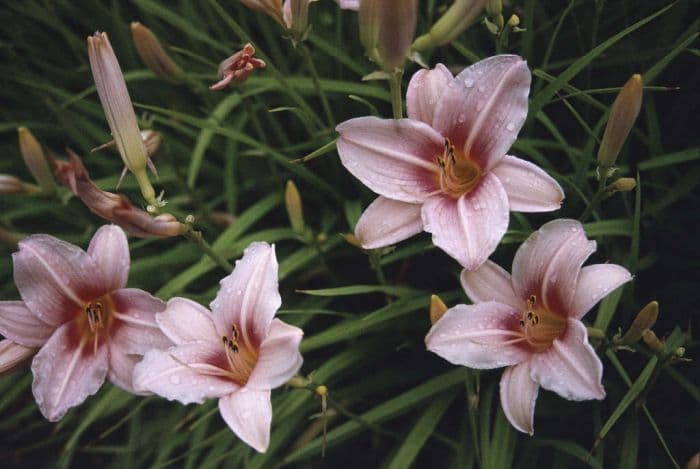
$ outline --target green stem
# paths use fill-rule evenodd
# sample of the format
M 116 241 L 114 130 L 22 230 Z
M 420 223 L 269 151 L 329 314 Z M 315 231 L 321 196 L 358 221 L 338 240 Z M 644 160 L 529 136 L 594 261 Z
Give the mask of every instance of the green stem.
M 402 102 L 401 81 L 403 70 L 396 70 L 395 72 L 390 74 L 389 83 L 390 87 L 393 115 L 394 119 L 399 119 L 403 118 L 403 106 Z
M 598 190 L 591 199 L 588 205 L 584 211 L 579 218 L 579 222 L 584 222 L 591 214 L 595 208 L 600 202 L 604 197 L 606 193 L 606 174 L 601 174 L 599 181 Z M 600 173 L 606 173 L 607 171 L 604 167 Z
M 193 229 L 190 225 L 183 236 L 189 240 L 195 242 L 202 251 L 205 254 L 224 270 L 230 273 L 233 269 L 233 265 L 229 263 L 226 259 L 216 252 L 213 249 L 204 239 L 201 232 Z
M 320 98 L 325 115 L 331 129 L 335 127 L 335 122 L 325 93 L 321 86 L 319 76 L 310 54 L 309 50 L 305 43 L 299 43 L 299 49 L 300 49 L 305 62 L 308 69 L 317 92 Z

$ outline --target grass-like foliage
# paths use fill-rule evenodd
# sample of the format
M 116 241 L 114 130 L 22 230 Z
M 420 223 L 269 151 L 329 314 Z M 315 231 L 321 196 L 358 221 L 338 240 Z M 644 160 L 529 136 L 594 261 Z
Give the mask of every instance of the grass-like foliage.
M 376 69 L 360 45 L 357 14 L 327 0 L 311 4 L 307 40 L 294 45 L 278 22 L 233 0 L 141 0 L 119 1 L 28 0 L 0 5 L 0 172 L 33 181 L 18 151 L 17 128 L 26 126 L 57 158 L 65 158 L 67 146 L 79 155 L 100 188 L 114 192 L 123 164 L 115 149 L 89 152 L 112 138 L 91 75 L 85 39 L 95 31 L 107 31 L 122 68 L 141 128 L 159 131 L 163 142 L 154 159 L 159 178 L 150 178 L 169 203 L 161 209 L 189 225 L 187 235 L 154 240 L 130 238 L 131 267 L 128 286 L 148 291 L 164 300 L 181 295 L 208 306 L 227 270 L 253 240 L 276 244 L 282 302 L 279 318 L 304 330 L 302 374 L 313 381 L 306 388 L 282 387 L 272 392 L 273 418 L 269 450 L 259 454 L 237 438 L 220 417 L 215 401 L 186 406 L 154 396 L 133 396 L 108 383 L 57 423 L 46 422 L 34 402 L 28 365 L 0 377 L 0 459 L 2 467 L 372 467 L 593 468 L 682 467 L 700 448 L 700 370 L 697 365 L 700 300 L 697 281 L 699 216 L 698 49 L 698 1 L 510 1 L 504 9 L 505 19 L 517 13 L 521 30 L 494 35 L 480 19 L 449 44 L 421 53 L 426 65 L 445 64 L 454 72 L 497 52 L 522 55 L 533 74 L 527 119 L 510 153 L 539 165 L 561 185 L 566 195 L 560 211 L 537 214 L 511 212 L 509 229 L 491 259 L 508 270 L 518 245 L 548 220 L 581 217 L 588 236 L 599 244 L 591 262 L 622 264 L 635 279 L 606 298 L 584 318 L 592 344 L 603 363 L 604 401 L 572 402 L 541 389 L 536 410 L 534 437 L 519 432 L 510 425 L 499 405 L 499 370 L 480 371 L 452 365 L 425 349 L 431 294 L 437 294 L 449 306 L 470 303 L 458 281 L 461 267 L 422 233 L 391 248 L 366 251 L 347 241 L 360 215 L 375 196 L 342 166 L 336 150 L 336 125 L 351 118 L 370 115 L 392 118 L 392 96 L 387 80 L 361 80 Z M 0 300 L 18 300 L 11 255 L 21 237 L 43 232 L 85 248 L 94 232 L 104 223 L 64 186 L 52 194 L 0 194 Z M 635 73 L 641 74 L 644 88 L 642 110 L 607 182 L 623 177 L 636 179 L 635 189 L 611 194 L 599 191 L 596 157 L 611 106 L 622 85 Z M 130 24 L 137 20 L 153 31 L 185 75 L 184 84 L 165 83 L 141 63 L 132 42 Z M 267 66 L 252 73 L 242 85 L 210 92 L 220 62 L 250 41 Z M 620 346 L 620 339 L 642 308 L 654 299 L 660 305 L 655 338 Z M 452 2 L 445 0 L 419 1 L 416 35 L 425 34 Z M 291 225 L 284 199 L 289 179 L 298 187 L 305 223 Z M 147 206 L 131 173 L 118 188 L 140 209 Z M 419 65 L 409 60 L 405 66 L 401 95 Z M 325 412 L 315 387 L 322 384 L 329 388 Z

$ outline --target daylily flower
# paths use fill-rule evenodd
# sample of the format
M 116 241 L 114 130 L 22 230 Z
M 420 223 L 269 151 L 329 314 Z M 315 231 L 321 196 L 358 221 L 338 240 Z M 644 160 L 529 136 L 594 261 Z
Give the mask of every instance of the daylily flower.
M 533 435 L 534 406 L 540 386 L 570 400 L 604 399 L 605 393 L 602 384 L 602 363 L 587 340 L 587 330 L 580 319 L 599 301 L 621 285 L 631 280 L 631 275 L 624 267 L 612 264 L 599 264 L 582 267 L 583 262 L 596 250 L 596 243 L 587 239 L 581 224 L 576 220 L 559 219 L 545 224 L 522 244 L 514 257 L 511 275 L 490 260 L 474 271 L 462 271 L 461 283 L 474 305 L 459 305 L 452 308 L 432 327 L 425 340 L 428 349 L 455 364 L 481 369 L 507 367 L 500 381 L 501 404 L 507 418 L 516 429 Z
M 401 241 L 423 230 L 433 234 L 433 243 L 458 260 L 465 268 L 473 270 L 483 263 L 495 249 L 507 229 L 510 211 L 539 212 L 558 209 L 564 196 L 560 185 L 536 165 L 507 154 L 525 120 L 531 75 L 524 60 L 515 55 L 500 55 L 485 59 L 467 68 L 455 77 L 441 63 L 431 70 L 422 70 L 413 75 L 407 90 L 408 119 L 391 120 L 372 117 L 355 118 L 340 124 L 336 129 L 340 135 L 337 146 L 342 163 L 352 174 L 380 196 L 365 210 L 356 227 L 356 234 L 366 249 L 380 248 Z
M 91 179 L 80 158 L 69 149 L 69 161 L 63 161 L 50 157 L 50 162 L 53 166 L 58 180 L 72 191 L 92 212 L 106 220 L 116 223 L 133 236 L 144 238 L 153 237 L 169 237 L 182 235 L 186 227 L 170 214 L 162 214 L 154 217 L 133 205 L 126 196 L 101 190 Z
M 100 388 L 107 376 L 113 384 L 134 393 L 131 378 L 134 365 L 147 350 L 166 347 L 172 343 L 159 331 L 154 314 L 163 310 L 166 304 L 142 290 L 125 288 L 130 261 L 126 236 L 120 228 L 111 225 L 101 227 L 92 238 L 87 252 L 73 245 L 48 235 L 32 235 L 19 242 L 19 250 L 13 254 L 14 279 L 23 301 L 0 301 L 0 333 L 16 344 L 30 348 L 40 348 L 32 362 L 33 381 L 32 390 L 39 409 L 48 420 L 57 421 L 72 407 L 77 406 Z
M 253 57 L 255 50 L 251 44 L 247 43 L 242 50 L 236 52 L 231 56 L 220 63 L 218 70 L 218 74 L 220 81 L 210 86 L 209 90 L 220 90 L 234 84 L 241 84 L 257 69 L 265 68 L 266 64 L 263 60 Z
M 300 369 L 302 358 L 298 349 L 303 333 L 300 329 L 273 318 L 281 303 L 277 277 L 278 267 L 273 246 L 258 241 L 248 247 L 230 275 L 223 279 L 217 296 L 211 304 L 211 312 L 196 303 L 183 298 L 174 298 L 169 301 L 166 310 L 155 317 L 163 332 L 176 344 L 165 351 L 155 350 L 146 354 L 134 371 L 134 383 L 136 387 L 182 403 L 202 403 L 205 399 L 218 398 L 220 414 L 236 435 L 259 452 L 265 452 L 269 443 L 272 412 L 270 397 L 270 390 L 287 382 Z

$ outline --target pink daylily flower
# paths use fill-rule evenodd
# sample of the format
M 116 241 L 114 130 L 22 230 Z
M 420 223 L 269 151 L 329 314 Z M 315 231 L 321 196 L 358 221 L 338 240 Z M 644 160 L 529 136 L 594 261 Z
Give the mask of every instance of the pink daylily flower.
M 281 304 L 277 276 L 278 267 L 274 247 L 258 241 L 248 247 L 230 275 L 224 278 L 216 298 L 211 304 L 211 312 L 198 304 L 183 298 L 172 298 L 164 311 L 155 317 L 163 332 L 176 344 L 165 351 L 155 350 L 146 354 L 134 371 L 134 383 L 137 389 L 147 390 L 184 404 L 201 403 L 210 398 L 218 398 L 220 413 L 228 425 L 239 438 L 259 452 L 265 452 L 269 444 L 272 413 L 270 394 L 271 390 L 287 382 L 300 368 L 303 361 L 298 347 L 304 332 L 273 317 Z
M 559 208 L 564 196 L 560 185 L 536 165 L 507 154 L 527 116 L 527 104 L 531 75 L 524 59 L 513 55 L 500 55 L 485 59 L 467 68 L 455 77 L 441 63 L 431 70 L 420 70 L 412 76 L 407 93 L 408 119 L 355 118 L 340 124 L 336 129 L 340 135 L 337 147 L 343 166 L 379 196 L 364 212 L 357 224 L 356 235 L 366 249 L 383 247 L 403 240 L 423 230 L 431 233 L 434 244 L 456 259 L 467 269 L 473 270 L 483 263 L 495 249 L 507 229 L 510 210 L 525 212 L 553 211 Z
M 500 382 L 501 405 L 507 418 L 515 428 L 522 432 L 534 434 L 534 407 L 540 385 L 570 400 L 604 399 L 605 393 L 602 384 L 602 363 L 587 339 L 587 329 L 580 320 L 592 307 L 611 292 L 633 278 L 625 268 L 612 264 L 599 264 L 582 267 L 583 262 L 596 250 L 596 243 L 587 239 L 581 224 L 576 220 L 560 219 L 545 224 L 525 241 L 518 250 L 513 261 L 512 276 L 490 260 L 474 271 L 463 270 L 461 277 L 462 285 L 474 304 L 454 306 L 432 327 L 425 339 L 427 348 L 452 363 L 479 369 L 506 367 Z
M 115 385 L 134 393 L 131 378 L 133 368 L 139 357 L 152 348 L 164 348 L 171 344 L 155 323 L 155 314 L 163 310 L 166 304 L 142 290 L 125 288 L 130 262 L 128 246 L 125 234 L 118 226 L 102 226 L 92 238 L 87 252 L 73 245 L 48 235 L 33 235 L 19 242 L 19 250 L 13 254 L 14 279 L 23 301 L 0 301 L 0 333 L 15 344 L 30 348 L 40 348 L 32 362 L 33 381 L 32 390 L 39 409 L 48 420 L 57 421 L 72 407 L 78 405 L 100 388 L 107 376 Z

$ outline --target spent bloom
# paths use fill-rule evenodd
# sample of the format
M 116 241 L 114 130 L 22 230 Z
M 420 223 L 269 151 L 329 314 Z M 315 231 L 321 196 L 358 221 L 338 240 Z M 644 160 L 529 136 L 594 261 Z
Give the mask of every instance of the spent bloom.
M 122 159 L 127 168 L 135 175 L 142 193 L 147 202 L 155 206 L 163 205 L 156 201 L 155 192 L 148 178 L 146 170 L 148 163 L 148 157 L 146 147 L 142 139 L 133 107 L 119 63 L 109 41 L 107 34 L 98 32 L 87 38 L 90 65 L 98 94 L 110 129 Z
M 154 237 L 169 237 L 181 235 L 185 232 L 186 227 L 170 214 L 161 214 L 155 217 L 133 205 L 126 196 L 102 190 L 90 179 L 89 175 L 80 158 L 68 149 L 69 161 L 62 161 L 51 157 L 50 161 L 54 168 L 57 179 L 65 186 L 69 188 L 92 212 L 104 219 L 115 223 L 134 236 L 143 238 Z
M 602 363 L 588 342 L 587 329 L 580 319 L 599 301 L 621 285 L 631 280 L 631 275 L 625 268 L 614 264 L 598 264 L 582 267 L 583 262 L 596 250 L 596 243 L 587 239 L 581 224 L 576 220 L 560 219 L 545 224 L 520 246 L 513 260 L 512 276 L 490 260 L 474 271 L 462 271 L 461 283 L 474 305 L 459 305 L 452 308 L 432 327 L 425 340 L 428 349 L 452 363 L 479 369 L 506 367 L 500 382 L 501 405 L 508 420 L 520 431 L 532 434 L 535 403 L 540 386 L 570 400 L 604 399 L 605 393 L 602 384 Z
M 234 84 L 242 84 L 254 70 L 265 68 L 266 64 L 263 60 L 253 57 L 256 49 L 248 42 L 242 49 L 220 63 L 218 70 L 218 74 L 220 81 L 210 86 L 210 90 L 220 90 Z
M 356 227 L 356 235 L 366 249 L 380 248 L 401 241 L 423 230 L 432 233 L 433 243 L 459 261 L 465 268 L 473 270 L 483 263 L 495 249 L 507 229 L 510 210 L 525 212 L 541 212 L 559 209 L 564 194 L 557 182 L 536 165 L 505 153 L 514 142 L 527 114 L 527 100 L 531 76 L 524 60 L 515 55 L 499 55 L 481 61 L 467 68 L 455 77 L 441 63 L 431 70 L 421 70 L 414 74 L 408 86 L 407 97 L 408 119 L 355 118 L 340 124 L 336 129 L 340 135 L 337 146 L 342 163 L 355 176 L 379 196 L 364 212 Z
M 113 384 L 134 393 L 131 380 L 134 365 L 147 350 L 166 347 L 171 344 L 155 323 L 155 314 L 163 310 L 166 304 L 143 290 L 126 288 L 130 259 L 126 236 L 118 226 L 102 226 L 94 235 L 86 252 L 76 246 L 45 234 L 30 236 L 19 242 L 19 250 L 13 254 L 14 280 L 23 301 L 0 301 L 0 333 L 14 343 L 29 348 L 39 348 L 32 362 L 33 381 L 32 390 L 39 409 L 48 420 L 57 421 L 72 407 L 77 406 L 100 388 L 107 376 Z
M 183 298 L 172 298 L 164 311 L 155 317 L 161 329 L 176 345 L 166 350 L 155 350 L 146 354 L 134 371 L 134 383 L 136 388 L 150 391 L 172 400 L 188 403 L 202 403 L 205 399 L 217 398 L 221 415 L 236 435 L 259 452 L 265 452 L 269 443 L 272 412 L 270 397 L 271 389 L 281 386 L 294 376 L 303 362 L 298 347 L 304 332 L 273 317 L 281 304 L 277 275 L 278 267 L 273 246 L 258 241 L 248 247 L 230 275 L 224 278 L 216 298 L 211 304 L 211 312 L 198 304 Z

